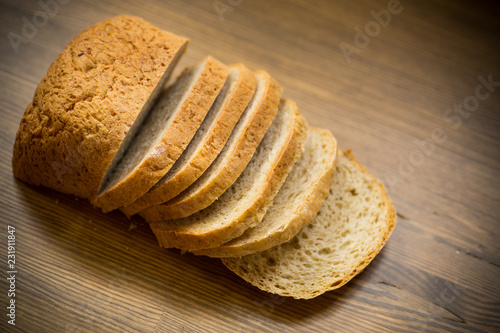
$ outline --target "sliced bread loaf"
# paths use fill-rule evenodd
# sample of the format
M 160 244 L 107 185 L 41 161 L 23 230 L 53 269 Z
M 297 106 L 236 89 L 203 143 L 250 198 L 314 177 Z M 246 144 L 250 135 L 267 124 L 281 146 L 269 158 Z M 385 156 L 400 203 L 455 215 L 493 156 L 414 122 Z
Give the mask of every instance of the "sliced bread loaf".
M 278 107 L 282 88 L 267 72 L 256 72 L 257 84 L 255 92 L 244 113 L 239 120 L 220 154 L 200 178 L 178 196 L 163 204 L 147 208 L 140 213 L 148 220 L 154 221 L 183 218 L 205 208 L 211 204 L 231 186 L 245 168 L 275 117 Z
M 308 299 L 342 286 L 363 270 L 373 259 L 385 244 L 395 225 L 396 220 L 394 208 L 382 184 L 375 179 L 364 167 L 355 160 L 349 151 L 345 153 L 339 152 L 334 180 L 330 188 L 329 193 L 316 217 L 290 241 L 264 251 L 237 258 L 223 258 L 223 262 L 228 268 L 247 281 L 261 289 L 269 292 L 301 299 Z
M 163 203 L 175 197 L 197 180 L 214 160 L 223 148 L 233 129 L 252 97 L 256 86 L 256 79 L 254 74 L 242 64 L 229 66 L 228 76 L 224 85 L 207 116 L 198 130 L 187 148 L 163 178 L 151 189 L 144 195 L 128 206 L 121 208 L 122 212 L 129 216 L 133 215 L 147 207 Z
M 97 194 L 100 185 L 113 159 L 122 155 L 125 148 L 138 131 L 139 126 L 148 114 L 155 100 L 186 47 L 188 40 L 157 28 L 137 17 L 124 15 L 107 19 L 84 30 L 69 43 L 49 68 L 47 73 L 36 89 L 33 100 L 28 106 L 21 121 L 15 140 L 12 163 L 14 176 L 28 183 L 45 186 L 66 193 L 93 200 Z
M 303 150 L 306 139 L 307 127 L 305 119 L 300 115 L 296 106 L 292 101 L 284 100 L 280 103 L 277 115 L 251 160 L 241 175 L 234 183 L 219 199 L 202 211 L 183 219 L 153 222 L 150 225 L 162 247 L 174 247 L 190 251 L 216 247 L 240 235 L 247 229 L 259 223 L 271 204 L 274 197 Z M 144 217 L 148 220 L 147 213 Z
M 265 250 L 279 244 L 286 242 L 292 238 L 308 223 L 315 217 L 329 191 L 333 180 L 337 155 L 337 146 L 334 138 L 329 131 L 313 128 L 309 128 L 304 152 L 295 164 L 273 201 L 272 205 L 264 216 L 263 220 L 256 226 L 248 229 L 240 236 L 218 247 L 194 252 L 198 255 L 205 255 L 213 257 L 230 257 L 241 256 Z
M 209 56 L 197 65 L 183 72 L 181 76 L 165 92 L 146 119 L 126 151 L 120 156 L 115 156 L 100 187 L 98 196 L 93 204 L 99 207 L 105 212 L 130 204 L 144 194 L 166 174 L 187 146 L 202 122 L 222 87 L 227 75 L 227 67 L 215 59 Z

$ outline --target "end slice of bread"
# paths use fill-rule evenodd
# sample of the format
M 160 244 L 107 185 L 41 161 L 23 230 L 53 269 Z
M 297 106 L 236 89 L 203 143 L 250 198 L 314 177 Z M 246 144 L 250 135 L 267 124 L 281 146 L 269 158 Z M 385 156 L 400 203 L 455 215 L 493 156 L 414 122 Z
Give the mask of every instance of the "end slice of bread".
M 282 90 L 281 86 L 268 73 L 261 71 L 255 73 L 257 80 L 256 90 L 246 109 L 238 122 L 221 152 L 207 170 L 189 187 L 175 198 L 163 204 L 147 208 L 140 213 L 147 221 L 157 221 L 171 219 L 177 219 L 189 216 L 207 207 L 211 204 L 229 188 L 243 171 L 252 157 L 256 149 L 276 115 Z
M 31 184 L 45 186 L 61 192 L 92 200 L 97 196 L 99 187 L 114 158 L 123 154 L 124 148 L 130 143 L 137 132 L 139 125 L 148 114 L 170 74 L 187 47 L 188 40 L 157 28 L 135 16 L 124 15 L 106 19 L 84 30 L 69 43 L 51 65 L 35 91 L 32 102 L 27 106 L 19 127 L 14 144 L 12 164 L 14 174 L 18 179 Z
M 170 169 L 192 139 L 224 84 L 227 74 L 227 67 L 212 57 L 208 56 L 196 66 L 184 71 L 171 87 L 167 89 L 139 129 L 138 133 L 122 156 L 116 156 L 106 174 L 96 199 L 93 204 L 106 212 L 130 204 L 144 194 L 160 180 Z
M 307 224 L 315 217 L 328 193 L 333 180 L 337 155 L 337 145 L 335 139 L 329 131 L 315 128 L 309 128 L 304 152 L 294 165 L 286 180 L 275 197 L 271 206 L 260 223 L 254 227 L 247 230 L 240 236 L 218 247 L 194 252 L 198 255 L 205 255 L 213 257 L 231 257 L 242 256 L 265 250 L 272 247 L 286 242 L 292 238 Z
M 355 158 L 349 151 L 345 153 L 339 152 L 334 180 L 330 188 L 329 193 L 316 217 L 293 238 L 287 242 L 264 251 L 237 258 L 223 258 L 223 263 L 231 270 L 248 282 L 268 292 L 300 299 L 309 299 L 342 286 L 363 270 L 381 250 L 391 233 L 396 223 L 395 211 L 385 189 Z
M 174 247 L 190 251 L 216 247 L 242 234 L 245 230 L 258 224 L 262 219 L 276 194 L 303 150 L 306 139 L 307 127 L 305 119 L 301 116 L 294 102 L 284 99 L 280 104 L 277 115 L 247 167 L 236 181 L 220 198 L 207 208 L 191 216 L 183 219 L 155 222 L 149 224 L 162 247 Z
M 232 131 L 253 95 L 256 85 L 255 74 L 242 64 L 229 66 L 228 76 L 222 89 L 203 122 L 193 138 L 189 145 L 165 176 L 151 189 L 141 197 L 131 204 L 121 209 L 126 215 L 130 216 L 148 207 L 163 203 L 175 197 L 187 188 L 199 178 L 215 159 L 224 146 Z

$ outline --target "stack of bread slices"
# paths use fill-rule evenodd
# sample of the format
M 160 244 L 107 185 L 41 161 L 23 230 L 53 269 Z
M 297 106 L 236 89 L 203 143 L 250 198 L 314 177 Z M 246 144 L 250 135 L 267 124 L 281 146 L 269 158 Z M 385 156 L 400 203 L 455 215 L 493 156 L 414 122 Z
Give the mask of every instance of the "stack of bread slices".
M 226 65 L 209 56 L 187 69 L 165 89 L 166 82 L 186 48 L 188 40 L 157 28 L 137 17 L 119 16 L 102 21 L 85 30 L 72 40 L 53 63 L 35 91 L 34 98 L 25 111 L 16 138 L 13 153 L 13 170 L 16 178 L 31 184 L 44 186 L 86 199 L 104 212 L 119 209 L 129 216 L 138 214 L 148 221 L 161 247 L 176 248 L 196 254 L 222 258 L 223 263 L 242 278 L 266 291 L 296 298 L 311 298 L 341 286 L 366 267 L 384 245 L 395 225 L 395 210 L 383 186 L 358 163 L 350 152 L 339 150 L 335 139 L 328 130 L 310 127 L 293 101 L 281 98 L 282 86 L 265 71 L 252 71 L 242 64 Z

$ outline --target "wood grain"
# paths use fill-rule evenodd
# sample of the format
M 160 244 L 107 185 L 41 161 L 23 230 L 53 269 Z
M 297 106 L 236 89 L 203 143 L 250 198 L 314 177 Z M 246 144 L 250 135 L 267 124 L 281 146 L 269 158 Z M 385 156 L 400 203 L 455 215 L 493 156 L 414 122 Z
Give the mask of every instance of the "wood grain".
M 0 200 L 0 249 L 4 256 L 1 275 L 2 309 L 0 331 L 13 332 L 477 332 L 500 332 L 500 171 L 500 86 L 494 83 L 479 90 L 486 97 L 468 107 L 474 111 L 452 112 L 453 106 L 474 101 L 478 85 L 487 80 L 500 83 L 500 7 L 493 1 L 402 0 L 387 24 L 371 31 L 372 38 L 347 60 L 339 45 L 345 43 L 356 46 L 356 29 L 376 28 L 373 14 L 389 8 L 391 1 L 234 1 L 224 0 L 62 1 L 38 29 L 15 49 L 9 40 L 9 32 L 23 36 L 23 23 L 30 21 L 43 9 L 38 1 L 5 0 L 0 3 L 0 115 L 0 185 L 4 190 Z M 125 13 L 138 15 L 160 27 L 191 39 L 189 49 L 175 73 L 209 54 L 228 64 L 241 62 L 253 69 L 267 69 L 284 87 L 284 96 L 293 99 L 311 125 L 330 129 L 343 149 L 351 148 L 358 159 L 386 185 L 398 211 L 398 225 L 383 251 L 364 272 L 340 289 L 308 301 L 298 301 L 262 293 L 232 274 L 217 260 L 160 249 L 147 225 L 138 219 L 131 222 L 118 212 L 103 215 L 87 202 L 14 180 L 11 169 L 12 148 L 19 121 L 41 78 L 62 49 L 79 31 L 107 17 Z M 7 324 L 7 225 L 16 227 L 16 327 Z M 216 8 L 222 4 L 228 6 L 223 14 Z

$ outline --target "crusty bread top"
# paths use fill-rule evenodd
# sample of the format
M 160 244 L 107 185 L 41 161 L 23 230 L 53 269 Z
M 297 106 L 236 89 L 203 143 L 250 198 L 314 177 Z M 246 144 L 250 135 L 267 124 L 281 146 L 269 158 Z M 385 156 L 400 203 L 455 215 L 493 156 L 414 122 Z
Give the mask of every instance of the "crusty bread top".
M 228 268 L 247 281 L 263 290 L 285 296 L 304 299 L 313 298 L 327 291 L 341 287 L 366 267 L 384 246 L 396 223 L 395 210 L 382 184 L 369 174 L 365 168 L 355 160 L 351 152 L 339 153 L 334 179 L 328 195 L 316 217 L 294 237 L 290 241 L 264 251 L 237 258 L 223 258 L 223 262 Z
M 214 160 L 223 148 L 233 129 L 252 97 L 256 86 L 256 79 L 254 74 L 242 64 L 229 66 L 227 80 L 203 123 L 188 147 L 165 176 L 147 193 L 131 204 L 121 209 L 128 216 L 135 214 L 147 207 L 160 204 L 174 198 L 198 179 Z
M 257 87 L 252 98 L 223 149 L 216 159 L 199 179 L 179 195 L 173 199 L 163 204 L 147 208 L 140 213 L 147 221 L 156 221 L 170 219 L 176 219 L 188 216 L 207 207 L 212 203 L 231 186 L 245 168 L 275 117 L 279 104 L 282 88 L 277 81 L 264 71 L 255 72 L 257 80 Z
M 275 197 L 271 206 L 260 223 L 254 227 L 248 229 L 240 236 L 218 247 L 194 252 L 198 255 L 205 255 L 213 257 L 229 257 L 242 256 L 265 250 L 279 244 L 286 242 L 296 235 L 301 229 L 315 217 L 329 191 L 333 179 L 337 154 L 337 145 L 335 139 L 329 131 L 309 127 L 304 152 L 294 165 L 286 180 Z
M 195 134 L 223 86 L 227 76 L 227 67 L 213 57 L 209 56 L 198 64 L 184 71 L 172 86 L 165 91 L 142 125 L 130 146 L 121 158 L 116 157 L 117 164 L 108 171 L 102 184 L 97 197 L 93 204 L 101 208 L 105 212 L 130 204 L 144 194 L 151 188 L 166 174 L 188 145 Z
M 149 106 L 160 90 L 173 66 L 183 52 L 188 40 L 157 28 L 137 17 L 124 15 L 107 19 L 84 30 L 69 43 L 53 63 L 35 91 L 33 100 L 28 106 L 21 121 L 13 149 L 13 170 L 16 177 L 28 183 L 45 186 L 63 192 L 90 199 L 94 199 L 106 171 L 122 142 L 138 118 L 143 118 L 146 113 L 145 106 Z
M 215 247 L 241 235 L 244 231 L 260 222 L 292 167 L 302 152 L 306 139 L 307 126 L 304 118 L 300 115 L 295 103 L 289 100 L 282 100 L 277 114 L 273 122 L 244 171 L 229 189 L 216 201 L 205 209 L 186 218 L 151 223 L 150 225 L 158 240 L 160 245 L 164 247 L 175 247 L 185 250 L 191 251 Z

